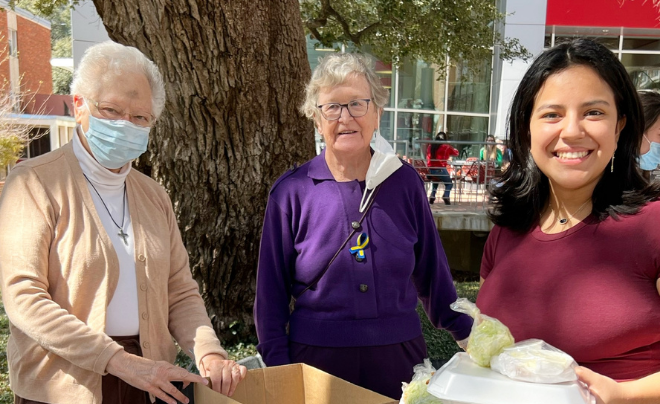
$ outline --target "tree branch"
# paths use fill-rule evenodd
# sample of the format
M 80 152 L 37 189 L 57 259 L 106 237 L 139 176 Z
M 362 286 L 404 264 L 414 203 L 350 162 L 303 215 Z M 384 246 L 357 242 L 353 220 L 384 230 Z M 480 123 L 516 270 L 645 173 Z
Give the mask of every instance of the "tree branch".
M 323 27 L 327 24 L 327 18 L 317 18 L 315 19 L 311 19 L 306 21 L 305 24 L 306 27 L 311 30 Z
M 334 9 L 331 3 L 332 0 L 321 0 L 321 8 L 317 17 L 313 19 L 308 20 L 304 23 L 306 27 L 318 41 L 323 42 L 321 39 L 322 36 L 318 30 L 320 28 L 326 26 L 329 18 L 335 19 L 341 26 L 343 34 L 352 42 L 359 46 L 362 42 L 362 38 L 363 38 L 379 28 L 383 24 L 379 21 L 375 22 L 355 34 L 351 32 L 349 24 L 345 18 L 338 12 Z
M 332 7 L 329 0 L 321 0 L 322 7 L 321 12 L 322 18 L 326 18 L 332 16 L 334 16 L 341 26 L 344 33 L 350 40 L 357 45 L 361 45 L 359 41 L 361 39 L 351 33 L 350 28 L 348 24 L 344 18 Z
M 307 26 L 312 36 L 312 37 L 321 43 L 325 46 L 327 46 L 328 45 L 323 42 L 321 35 L 317 29 L 318 28 L 312 27 L 310 27 L 309 25 Z
M 379 21 L 373 23 L 357 33 L 355 35 L 358 39 L 358 41 L 360 41 L 362 37 L 367 36 L 377 29 L 383 24 Z

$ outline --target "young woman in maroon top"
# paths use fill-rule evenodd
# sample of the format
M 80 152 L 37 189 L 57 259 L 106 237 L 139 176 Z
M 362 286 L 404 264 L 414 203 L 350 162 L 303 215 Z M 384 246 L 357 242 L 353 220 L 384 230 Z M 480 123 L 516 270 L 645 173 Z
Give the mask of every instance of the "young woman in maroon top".
M 537 58 L 523 78 L 514 98 L 509 119 L 512 161 L 499 186 L 491 190 L 495 204 L 490 216 L 496 225 L 486 244 L 481 270 L 482 284 L 477 303 L 484 313 L 498 318 L 510 328 L 516 340 L 540 338 L 572 355 L 581 366 L 575 370 L 579 379 L 586 383 L 600 403 L 660 403 L 660 201 L 660 185 L 650 185 L 641 177 L 636 163 L 644 126 L 639 99 L 626 70 L 613 53 L 591 40 L 579 39 L 547 50 Z

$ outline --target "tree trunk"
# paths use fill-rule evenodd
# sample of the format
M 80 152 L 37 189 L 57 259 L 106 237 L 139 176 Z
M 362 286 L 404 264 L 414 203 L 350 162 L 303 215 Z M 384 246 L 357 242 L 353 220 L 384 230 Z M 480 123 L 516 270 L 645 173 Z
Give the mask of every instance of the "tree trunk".
M 164 112 L 151 133 L 148 156 L 151 175 L 167 189 L 172 199 L 184 242 L 188 250 L 193 274 L 200 284 L 200 289 L 216 331 L 226 344 L 253 334 L 252 310 L 261 227 L 269 190 L 274 181 L 295 163 L 304 162 L 314 155 L 313 126 L 297 110 L 303 100 L 303 89 L 310 76 L 298 0 L 208 0 L 93 0 L 111 38 L 120 43 L 137 47 L 158 65 L 164 78 L 167 98 Z

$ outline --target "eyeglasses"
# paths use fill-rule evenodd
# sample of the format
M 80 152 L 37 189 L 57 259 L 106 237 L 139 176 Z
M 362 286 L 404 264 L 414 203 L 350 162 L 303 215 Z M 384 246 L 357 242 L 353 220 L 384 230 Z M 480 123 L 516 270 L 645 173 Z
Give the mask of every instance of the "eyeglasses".
M 129 117 L 129 121 L 138 126 L 143 127 L 151 127 L 155 120 L 155 117 L 151 114 L 145 111 L 139 111 L 134 114 L 127 114 L 125 109 L 114 103 L 102 101 L 100 102 L 95 101 L 88 98 L 87 100 L 93 105 L 95 106 L 101 116 L 110 120 L 120 120 L 127 116 Z
M 367 113 L 370 99 L 355 99 L 346 104 L 334 103 L 328 103 L 317 106 L 320 110 L 322 116 L 329 121 L 338 120 L 341 116 L 343 108 L 346 108 L 350 116 L 354 118 L 361 117 Z

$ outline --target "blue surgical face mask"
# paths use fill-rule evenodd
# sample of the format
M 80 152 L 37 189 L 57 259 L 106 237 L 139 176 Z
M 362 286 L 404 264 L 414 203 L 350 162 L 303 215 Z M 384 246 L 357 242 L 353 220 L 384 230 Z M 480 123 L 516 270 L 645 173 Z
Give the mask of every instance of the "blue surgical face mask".
M 89 114 L 89 127 L 85 135 L 94 158 L 103 166 L 110 169 L 117 169 L 137 158 L 146 151 L 149 137 L 150 128 L 137 126 L 129 121 L 123 120 L 109 120 L 97 118 Z
M 645 134 L 644 137 L 649 144 L 650 144 L 650 148 L 648 152 L 640 156 L 639 160 L 640 168 L 644 170 L 650 171 L 656 169 L 660 162 L 660 143 L 654 142 L 649 141 Z

